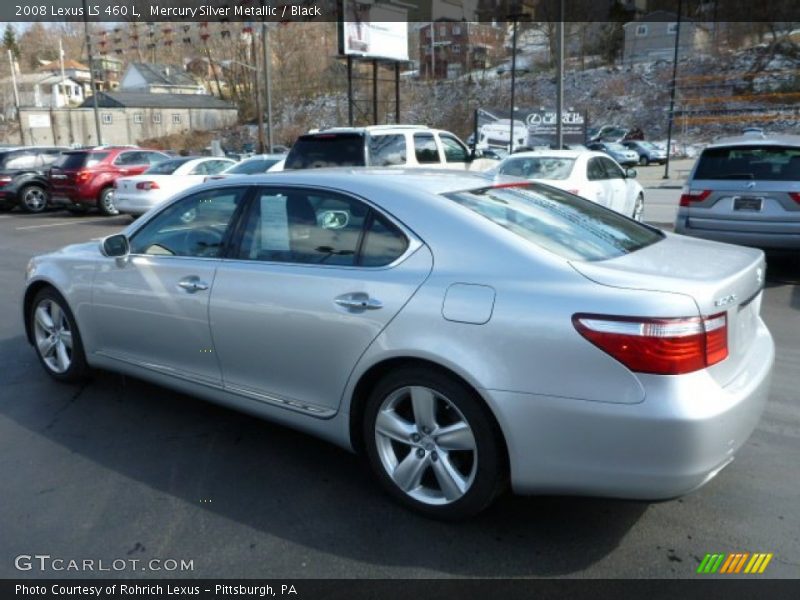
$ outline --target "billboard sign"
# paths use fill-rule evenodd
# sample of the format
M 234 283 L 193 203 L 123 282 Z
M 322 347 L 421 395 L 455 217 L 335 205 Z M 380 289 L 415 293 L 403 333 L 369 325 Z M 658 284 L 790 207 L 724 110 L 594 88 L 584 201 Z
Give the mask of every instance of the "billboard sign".
M 557 113 L 553 110 L 518 108 L 514 111 L 515 125 L 515 138 L 517 138 L 516 129 L 521 126 L 526 128 L 527 139 L 524 145 L 530 147 L 553 146 L 556 142 L 556 133 Z M 583 113 L 575 111 L 563 111 L 562 116 L 562 127 L 563 143 L 568 144 L 583 144 L 585 140 L 586 121 Z M 508 112 L 494 109 L 487 110 L 479 109 L 477 113 L 479 132 L 485 125 L 496 124 L 509 124 Z M 495 144 L 488 142 L 488 137 L 485 143 L 503 147 L 508 147 L 508 133 L 504 138 L 496 136 Z M 515 148 L 521 144 L 515 141 Z
M 341 20 L 339 24 L 339 51 L 341 55 L 359 57 L 367 59 L 384 59 L 400 61 L 408 61 L 408 34 L 407 9 L 389 2 L 360 2 L 356 0 L 342 0 Z
M 51 123 L 49 114 L 30 114 L 28 117 L 29 124 L 29 128 L 49 128 L 51 125 Z

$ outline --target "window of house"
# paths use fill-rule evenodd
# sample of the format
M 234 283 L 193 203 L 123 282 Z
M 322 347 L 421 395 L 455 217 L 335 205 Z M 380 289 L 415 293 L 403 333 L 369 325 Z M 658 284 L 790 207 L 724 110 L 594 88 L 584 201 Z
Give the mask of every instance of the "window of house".
M 447 34 L 447 26 L 445 25 L 441 25 L 439 29 L 439 35 L 442 36 L 446 36 Z
M 142 124 L 144 119 L 143 118 L 143 114 L 141 113 L 136 113 L 133 115 L 133 119 L 134 123 L 138 124 Z
M 636 27 L 636 31 L 635 33 L 637 37 L 643 37 L 647 36 L 648 32 L 648 28 L 647 25 L 639 25 Z
M 162 118 L 161 113 L 155 112 L 157 113 L 153 113 L 152 118 L 152 122 L 155 124 L 159 124 L 162 122 Z
M 172 115 L 172 123 L 175 124 L 181 124 L 182 120 L 182 118 L 181 114 L 175 113 L 173 114 Z
M 453 36 L 454 35 L 460 35 L 461 33 L 461 27 L 458 25 L 454 25 L 452 29 Z
M 678 26 L 677 22 L 672 22 L 674 23 L 669 23 L 667 27 L 667 33 L 671 35 L 673 35 L 677 33 Z
M 103 113 L 102 116 L 102 123 L 105 124 L 112 124 L 113 122 L 113 115 L 110 113 Z

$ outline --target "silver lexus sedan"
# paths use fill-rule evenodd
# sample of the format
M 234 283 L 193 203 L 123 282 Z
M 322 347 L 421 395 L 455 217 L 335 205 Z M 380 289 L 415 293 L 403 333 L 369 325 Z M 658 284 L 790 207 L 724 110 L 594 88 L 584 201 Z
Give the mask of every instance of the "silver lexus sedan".
M 760 314 L 765 265 L 762 251 L 665 233 L 573 195 L 542 184 L 445 171 L 341 169 L 293 172 L 222 180 L 195 187 L 151 211 L 120 233 L 30 260 L 23 314 L 28 336 L 49 376 L 68 383 L 85 377 L 91 367 L 121 372 L 298 428 L 364 455 L 382 486 L 399 501 L 432 517 L 462 518 L 482 510 L 508 485 L 522 494 L 582 494 L 640 499 L 665 499 L 685 494 L 706 483 L 728 464 L 756 426 L 767 399 L 775 346 Z

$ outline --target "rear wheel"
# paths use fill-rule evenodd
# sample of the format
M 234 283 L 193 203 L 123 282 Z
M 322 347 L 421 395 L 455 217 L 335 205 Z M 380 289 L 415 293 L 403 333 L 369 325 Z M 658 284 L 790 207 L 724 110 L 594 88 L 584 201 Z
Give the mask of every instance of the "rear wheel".
M 643 212 L 644 206 L 644 201 L 643 194 L 640 193 L 636 198 L 632 214 L 632 218 L 637 221 L 642 221 Z
M 434 371 L 415 367 L 396 370 L 377 385 L 368 399 L 363 426 L 367 457 L 371 467 L 385 489 L 402 504 L 428 516 L 445 519 L 461 519 L 478 513 L 489 505 L 505 484 L 505 464 L 500 435 L 488 410 L 474 391 L 458 380 Z
M 48 287 L 41 290 L 34 299 L 28 317 L 36 351 L 41 363 L 49 375 L 57 380 L 65 382 L 75 382 L 84 379 L 88 374 L 88 369 L 80 335 L 74 318 L 64 298 L 53 289 Z
M 119 214 L 119 212 L 114 203 L 114 188 L 108 187 L 102 190 L 98 199 L 98 208 L 102 215 L 107 216 L 115 216 Z
M 28 213 L 41 213 L 46 209 L 48 201 L 48 195 L 46 191 L 43 187 L 36 185 L 27 185 L 19 193 L 21 207 Z
M 641 157 L 640 155 L 640 160 L 639 164 L 642 166 L 647 166 L 651 163 L 649 159 L 646 155 L 642 155 Z

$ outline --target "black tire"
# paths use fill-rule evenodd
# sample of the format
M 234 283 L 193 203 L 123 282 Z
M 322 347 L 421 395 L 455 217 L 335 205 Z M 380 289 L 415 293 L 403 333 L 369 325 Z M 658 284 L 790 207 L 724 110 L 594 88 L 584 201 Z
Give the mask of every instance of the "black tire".
M 30 184 L 25 186 L 20 190 L 18 195 L 19 199 L 19 205 L 25 212 L 35 214 L 43 212 L 47 207 L 49 200 L 49 194 L 42 186 Z
M 641 157 L 640 155 L 640 160 L 639 164 L 642 166 L 649 166 L 650 162 L 649 158 L 646 156 L 642 155 Z
M 456 378 L 430 368 L 414 367 L 405 367 L 392 372 L 381 380 L 371 392 L 366 404 L 362 423 L 364 445 L 367 459 L 371 469 L 386 491 L 401 504 L 426 516 L 444 520 L 459 520 L 475 515 L 489 506 L 497 495 L 503 491 L 507 484 L 507 464 L 502 435 L 491 414 L 481 398 L 468 386 Z M 471 483 L 458 499 L 442 504 L 432 504 L 418 500 L 402 489 L 391 477 L 382 460 L 376 437 L 376 421 L 384 403 L 408 386 L 421 386 L 439 394 L 452 404 L 471 430 L 476 448 Z M 436 482 L 433 464 L 429 463 L 431 481 Z M 439 410 L 453 411 L 439 400 Z M 452 452 L 443 453 L 450 466 Z M 436 447 L 429 458 L 436 462 Z M 426 452 L 420 448 L 408 452 L 407 456 L 415 452 Z M 436 441 L 435 434 L 429 438 Z
M 101 214 L 105 216 L 115 216 L 120 214 L 114 203 L 114 190 L 111 186 L 103 189 L 98 197 L 97 205 Z
M 45 287 L 37 293 L 31 305 L 28 316 L 29 323 L 34 341 L 33 345 L 40 362 L 47 373 L 55 380 L 67 383 L 75 383 L 85 380 L 90 372 L 86 359 L 81 337 L 74 317 L 65 299 L 53 287 Z M 60 372 L 54 369 L 45 358 L 37 341 L 37 334 L 36 311 L 41 307 L 46 310 L 48 303 L 53 303 L 58 305 L 68 325 L 71 336 L 71 349 L 69 353 L 70 363 L 67 369 Z
M 74 205 L 70 205 L 66 206 L 66 210 L 70 213 L 74 215 L 83 215 L 88 213 L 88 207 L 84 205 L 80 204 L 76 204 Z

